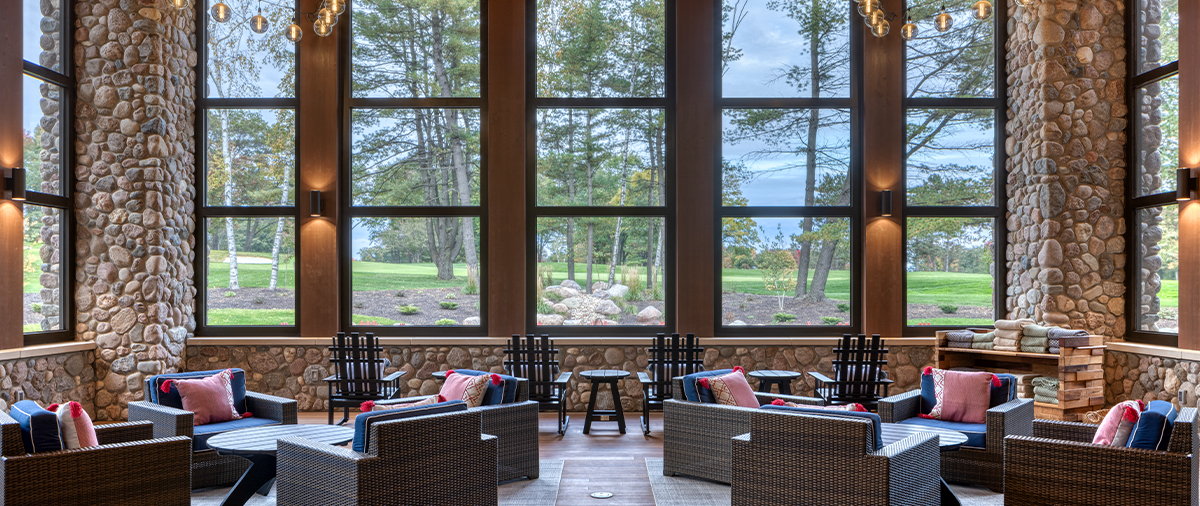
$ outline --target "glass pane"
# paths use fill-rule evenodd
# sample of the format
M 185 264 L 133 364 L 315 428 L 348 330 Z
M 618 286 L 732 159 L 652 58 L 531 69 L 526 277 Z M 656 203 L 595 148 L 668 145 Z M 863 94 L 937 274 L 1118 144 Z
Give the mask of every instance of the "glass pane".
M 728 206 L 846 206 L 852 202 L 849 184 L 850 136 L 850 115 L 847 109 L 728 109 L 723 112 L 722 157 L 722 204 Z
M 408 0 L 397 2 L 389 0 L 365 0 L 353 4 L 352 92 L 354 97 L 385 97 L 408 98 L 439 97 L 478 97 L 480 93 L 480 22 L 479 3 L 475 1 Z
M 211 15 L 206 15 L 208 34 L 207 86 L 206 97 L 218 98 L 294 97 L 296 78 L 296 45 L 283 36 L 282 31 L 293 22 L 294 6 L 291 2 L 261 2 L 254 0 L 222 0 L 232 11 L 231 19 L 223 23 L 216 22 Z M 260 11 L 270 24 L 265 34 L 256 34 L 251 29 L 250 19 Z M 305 37 L 316 37 L 312 30 L 312 24 L 301 19 L 300 24 Z M 333 30 L 348 29 L 343 25 Z
M 352 188 L 353 206 L 479 206 L 480 144 L 480 115 L 477 109 L 354 109 L 352 113 L 353 131 Z
M 722 313 L 719 317 L 723 326 L 768 325 L 799 326 L 846 326 L 851 322 L 851 277 L 852 263 L 851 222 L 849 218 L 765 218 L 727 217 L 722 219 Z
M 538 326 L 627 325 L 662 326 L 666 319 L 664 301 L 665 286 L 669 283 L 663 269 L 665 221 L 662 217 L 538 217 L 537 221 L 536 272 L 536 309 Z
M 828 0 L 796 2 L 725 0 L 722 7 L 722 95 L 726 97 L 848 97 L 850 74 L 849 21 L 862 19 L 849 11 L 851 2 Z
M 26 190 L 57 195 L 62 195 L 62 155 L 65 140 L 62 135 L 63 123 L 61 119 L 64 113 L 61 109 L 63 90 L 59 87 L 26 75 L 23 79 L 23 163 L 26 170 Z
M 60 225 L 63 216 L 59 209 L 28 204 L 23 205 L 24 221 L 24 255 L 23 260 L 24 282 L 24 313 L 23 322 L 24 332 L 63 330 L 61 310 L 63 275 L 61 270 Z
M 1179 9 L 1179 0 L 1146 0 L 1137 4 L 1142 8 L 1138 14 L 1141 31 L 1140 38 L 1140 51 L 1138 56 L 1141 63 L 1139 74 L 1170 63 L 1179 59 L 1179 30 L 1180 26 Z
M 930 109 L 909 109 L 907 117 L 907 145 L 906 152 L 907 204 L 913 206 L 981 206 L 994 205 L 994 158 L 996 150 L 994 128 L 994 110 Z
M 227 109 L 209 109 L 208 114 L 207 143 L 206 206 L 293 206 L 295 201 L 295 111 L 288 109 L 280 110 L 258 109 L 247 110 Z
M 595 0 L 584 2 L 573 0 L 539 0 L 537 4 L 537 95 L 543 97 L 664 97 L 665 79 L 665 13 L 663 0 Z
M 56 1 L 42 0 L 21 0 L 23 24 L 22 57 L 27 61 L 62 73 L 60 58 L 61 44 L 61 33 L 63 14 L 59 7 L 61 0 Z
M 948 326 L 991 325 L 995 318 L 993 295 L 995 261 L 993 227 L 993 218 L 908 218 L 907 223 L 906 293 L 908 326 Z
M 1177 333 L 1179 309 L 1178 284 L 1179 252 L 1179 206 L 1173 205 L 1141 209 L 1137 211 L 1137 224 L 1139 233 L 1137 257 L 1141 274 L 1141 283 L 1138 289 L 1138 329 L 1143 331 Z
M 295 288 L 296 278 L 295 219 L 290 217 L 232 217 L 207 219 L 206 227 L 207 287 L 207 326 L 262 326 L 295 325 Z
M 549 206 L 660 206 L 665 204 L 665 115 L 663 109 L 539 109 L 537 113 L 537 191 L 538 205 Z
M 1138 90 L 1138 113 L 1140 114 L 1141 130 L 1136 137 L 1139 158 L 1137 166 L 1138 172 L 1137 196 L 1176 191 L 1176 172 L 1179 167 L 1179 80 L 1177 75 L 1167 79 L 1150 84 Z
M 433 217 L 429 218 L 352 218 L 352 302 L 353 324 L 361 326 L 480 326 L 480 296 L 479 281 L 481 277 L 479 247 L 481 240 L 479 219 L 475 217 Z
M 910 98 L 935 97 L 942 98 L 995 97 L 995 55 L 994 50 L 995 14 L 983 21 L 974 19 L 971 7 L 977 0 L 949 0 L 941 3 L 931 2 L 910 5 L 908 13 L 918 28 L 918 36 L 907 43 L 906 57 L 907 93 Z M 953 18 L 952 28 L 945 32 L 938 32 L 932 24 L 943 6 Z M 898 17 L 892 24 L 892 32 L 898 34 L 903 21 Z

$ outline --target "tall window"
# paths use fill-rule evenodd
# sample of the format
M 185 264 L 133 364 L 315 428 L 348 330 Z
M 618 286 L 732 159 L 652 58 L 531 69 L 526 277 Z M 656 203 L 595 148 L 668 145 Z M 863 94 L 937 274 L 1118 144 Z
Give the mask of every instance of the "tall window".
M 858 328 L 856 242 L 860 220 L 855 212 L 860 169 L 855 143 L 857 124 L 850 95 L 854 83 L 851 60 L 862 32 L 850 2 L 836 0 L 765 2 L 726 0 L 722 6 L 721 33 L 721 140 L 719 156 L 720 219 L 718 321 L 718 335 L 816 335 Z
M 234 0 L 227 2 L 234 16 L 223 24 L 212 19 L 203 1 L 197 4 L 197 40 L 205 40 L 198 64 L 203 84 L 197 92 L 197 170 L 197 221 L 201 230 L 196 233 L 198 256 L 204 260 L 197 264 L 197 335 L 237 334 L 252 326 L 254 335 L 290 335 L 296 333 L 296 219 L 296 46 L 274 29 L 260 35 L 252 32 L 249 18 L 258 12 L 258 4 L 250 0 Z M 274 28 L 288 26 L 293 15 L 292 5 L 263 3 L 262 13 Z
M 1175 202 L 1176 172 L 1179 168 L 1179 0 L 1148 0 L 1132 10 L 1131 48 L 1136 58 L 1130 58 L 1133 78 L 1131 87 L 1133 176 L 1128 178 L 1132 201 L 1128 208 L 1127 224 L 1129 262 L 1134 264 L 1129 273 L 1132 296 L 1128 298 L 1128 320 L 1131 340 L 1176 346 L 1178 330 L 1178 235 L 1179 207 Z
M 23 233 L 24 311 L 25 345 L 72 340 L 74 328 L 70 285 L 73 281 L 73 264 L 69 250 L 72 216 L 70 173 L 73 131 L 70 110 L 74 103 L 75 82 L 69 71 L 70 65 L 69 41 L 72 35 L 69 9 L 60 8 L 57 2 L 26 2 L 22 3 L 23 29 L 22 49 L 24 72 L 21 92 L 23 111 L 23 167 L 26 171 Z
M 483 285 L 485 207 L 483 202 L 485 174 L 486 71 L 483 64 L 486 8 L 477 2 L 363 0 L 352 5 L 349 156 L 343 186 L 348 187 L 350 207 L 344 224 L 350 231 L 349 297 L 343 297 L 343 313 L 351 315 L 351 327 L 378 333 L 436 335 L 482 335 Z
M 907 326 L 906 335 L 928 335 L 933 329 L 991 324 L 1005 308 L 1004 290 L 995 289 L 1004 284 L 1004 262 L 996 257 L 1004 249 L 1006 229 L 1003 224 L 1006 203 L 1003 140 L 1006 111 L 1003 51 L 1004 43 L 995 34 L 1005 32 L 1004 9 L 997 9 L 992 18 L 979 22 L 971 16 L 971 0 L 951 0 L 944 5 L 954 19 L 952 30 L 935 32 L 928 23 L 943 5 L 929 3 L 909 5 L 909 16 L 923 25 L 923 31 L 906 45 L 906 143 L 904 152 L 906 187 L 904 205 L 906 240 L 905 270 Z
M 671 259 L 673 151 L 672 66 L 668 61 L 672 56 L 671 0 L 597 0 L 586 2 L 543 0 L 529 3 L 538 18 L 529 35 L 536 40 L 536 53 L 529 56 L 528 124 L 536 146 L 529 156 L 529 221 L 531 254 L 528 326 L 577 327 L 599 325 L 656 327 L 663 330 L 672 306 Z M 596 333 L 582 328 L 575 333 Z M 569 328 L 555 331 L 570 334 Z

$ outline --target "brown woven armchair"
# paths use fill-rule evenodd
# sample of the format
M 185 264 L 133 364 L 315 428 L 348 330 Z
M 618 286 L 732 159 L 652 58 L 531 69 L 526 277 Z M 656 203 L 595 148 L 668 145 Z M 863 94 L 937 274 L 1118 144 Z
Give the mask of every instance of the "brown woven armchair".
M 429 505 L 494 506 L 497 502 L 497 437 L 480 432 L 482 412 L 478 409 L 374 423 L 369 427 L 371 444 L 366 454 L 301 438 L 285 438 L 278 441 L 277 480 L 278 506 L 362 506 Z
M 663 443 L 664 475 L 684 474 L 728 484 L 732 482 L 732 438 L 750 432 L 750 415 L 758 411 L 752 408 L 686 401 L 682 377 L 673 378 L 673 399 L 664 400 Z M 778 398 L 800 404 L 822 405 L 821 399 L 766 393 L 755 393 L 760 403 L 767 404 Z
M 771 506 L 789 504 L 814 504 L 872 506 L 933 506 L 940 502 L 939 453 L 938 435 L 928 433 L 918 433 L 876 450 L 875 433 L 870 420 L 758 410 L 752 413 L 749 433 L 733 438 L 732 506 Z
M 1010 506 L 1037 506 L 1051 504 L 1072 505 L 1141 506 L 1146 505 L 1199 506 L 1197 487 L 1200 483 L 1196 458 L 1200 440 L 1197 436 L 1197 409 L 1183 407 L 1176 418 L 1167 452 L 1091 444 L 1097 426 L 1083 423 L 1039 420 L 1033 422 L 1033 436 L 1010 436 L 1005 439 L 1005 505 Z
M 0 460 L 0 504 L 8 506 L 29 506 L 53 504 L 85 504 L 99 506 L 186 506 L 190 504 L 191 440 L 183 437 L 170 437 L 155 439 L 152 425 L 148 422 L 135 422 L 100 425 L 95 426 L 99 446 L 86 448 L 29 454 L 25 453 L 19 424 L 6 414 L 0 412 L 0 447 L 4 453 Z

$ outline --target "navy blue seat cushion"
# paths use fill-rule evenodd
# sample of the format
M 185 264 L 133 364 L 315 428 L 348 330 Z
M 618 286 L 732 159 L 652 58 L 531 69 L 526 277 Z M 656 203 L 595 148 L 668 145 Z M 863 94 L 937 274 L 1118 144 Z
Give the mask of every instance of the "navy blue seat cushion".
M 354 436 L 352 450 L 365 453 L 370 450 L 370 424 L 393 420 L 461 411 L 467 411 L 467 404 L 459 399 L 435 404 L 363 413 L 355 417 Z
M 1168 450 L 1173 424 L 1178 414 L 1174 406 L 1169 401 L 1155 400 L 1150 402 L 1142 413 L 1128 441 L 1127 447 L 1163 451 Z
M 183 410 L 182 399 L 176 387 L 172 384 L 167 393 L 161 392 L 161 386 L 166 380 L 191 379 L 202 379 L 217 374 L 225 369 L 166 374 L 152 376 L 146 380 L 150 387 L 150 401 L 161 405 Z M 240 415 L 247 411 L 246 400 L 246 389 L 245 374 L 242 369 L 234 368 L 231 383 L 234 407 Z
M 877 413 L 834 410 L 828 410 L 817 408 L 806 408 L 785 406 L 766 404 L 759 409 L 778 411 L 801 413 L 810 415 L 849 418 L 865 419 L 871 421 L 874 433 L 875 451 L 883 448 L 880 416 Z
M 694 402 L 715 403 L 716 401 L 712 394 L 710 389 L 702 387 L 698 384 L 699 378 L 719 376 L 731 373 L 734 369 L 721 369 L 723 370 L 704 371 L 691 374 L 683 377 L 684 392 L 686 400 Z
M 990 395 L 989 408 L 998 406 L 1016 398 L 1016 377 L 1010 374 L 994 374 L 1002 382 L 1000 387 L 994 386 L 990 387 Z M 920 412 L 923 414 L 929 414 L 936 403 L 932 375 L 921 374 L 921 401 Z
M 26 453 L 37 453 L 61 450 L 65 448 L 60 434 L 57 415 L 53 412 L 44 409 L 32 400 L 22 400 L 12 405 L 9 415 L 19 423 Z
M 490 405 L 509 404 L 515 401 L 517 382 L 517 378 L 507 375 L 500 374 L 501 383 L 496 385 L 489 382 L 488 387 L 488 392 L 483 405 Z M 454 369 L 454 373 L 459 373 L 471 376 L 487 375 L 492 373 L 477 370 L 463 369 Z
M 962 446 L 966 448 L 986 449 L 986 440 L 987 430 L 986 423 L 969 423 L 941 420 L 928 419 L 917 417 L 899 421 L 900 424 L 933 427 L 961 432 L 967 437 L 967 442 Z
M 271 419 L 251 417 L 197 426 L 193 427 L 193 447 L 194 451 L 199 451 L 208 450 L 207 440 L 216 435 L 233 430 L 242 429 L 279 424 L 279 422 Z

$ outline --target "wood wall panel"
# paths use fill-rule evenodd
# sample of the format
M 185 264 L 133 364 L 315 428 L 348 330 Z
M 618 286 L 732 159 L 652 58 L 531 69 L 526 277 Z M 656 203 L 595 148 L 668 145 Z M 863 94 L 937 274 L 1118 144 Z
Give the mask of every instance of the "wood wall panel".
M 715 238 L 715 147 L 719 140 L 716 123 L 717 113 L 714 76 L 716 72 L 714 28 L 717 18 L 715 3 L 710 1 L 681 2 L 676 7 L 676 79 L 677 85 L 676 105 L 676 260 L 675 287 L 676 305 L 675 324 L 677 332 L 690 332 L 702 337 L 713 336 L 717 322 L 715 318 Z
M 300 274 L 297 307 L 300 335 L 312 337 L 331 336 L 339 330 L 339 304 L 335 303 L 339 289 L 339 264 L 337 235 L 338 211 L 338 173 L 341 142 L 331 125 L 339 125 L 341 114 L 340 93 L 338 83 L 338 44 L 350 26 L 348 19 L 334 29 L 334 36 L 320 38 L 307 29 L 299 44 L 299 72 L 298 97 L 301 104 L 297 111 L 299 156 L 297 189 L 301 216 L 298 221 Z M 324 215 L 320 217 L 309 217 L 309 190 L 322 191 Z M 302 0 L 301 5 L 303 11 L 316 11 L 320 0 Z
M 1200 311 L 1195 310 L 1200 307 L 1200 201 L 1194 200 L 1181 204 L 1179 227 L 1179 330 L 1178 347 L 1200 350 Z M 1191 168 L 1193 177 L 1200 177 L 1200 32 L 1189 28 L 1180 31 L 1179 39 L 1180 57 L 1179 83 L 1180 87 L 1179 128 L 1180 166 Z M 1200 1 L 1180 1 L 1179 14 L 1181 20 L 1200 20 Z
M 488 243 L 487 266 L 483 273 L 487 276 L 487 327 L 489 336 L 504 337 L 525 332 L 526 255 L 527 233 L 526 229 L 525 118 L 526 99 L 525 90 L 525 0 L 488 0 L 488 52 L 487 183 L 489 214 L 486 232 Z
M 4 15 L 0 17 L 0 89 L 11 90 L 0 98 L 0 171 L 7 178 L 11 168 L 23 164 L 22 127 L 22 28 L 21 3 L 16 0 L 3 0 Z M 23 347 L 23 268 L 21 260 L 23 251 L 23 225 L 21 206 L 8 199 L 6 194 L 0 200 L 0 349 Z

